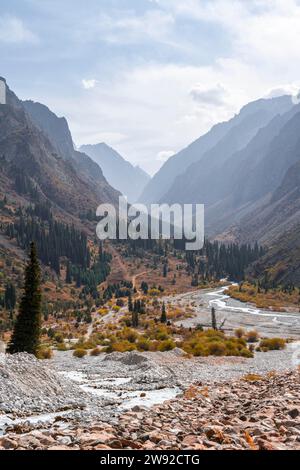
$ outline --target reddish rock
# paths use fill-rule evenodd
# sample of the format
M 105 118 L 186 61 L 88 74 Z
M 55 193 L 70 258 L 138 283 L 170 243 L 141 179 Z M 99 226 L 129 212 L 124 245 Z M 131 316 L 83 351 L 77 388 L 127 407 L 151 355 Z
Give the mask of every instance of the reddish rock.
M 7 437 L 4 437 L 0 439 L 0 446 L 4 448 L 5 450 L 16 449 L 18 446 L 18 442 L 15 440 L 11 439 Z

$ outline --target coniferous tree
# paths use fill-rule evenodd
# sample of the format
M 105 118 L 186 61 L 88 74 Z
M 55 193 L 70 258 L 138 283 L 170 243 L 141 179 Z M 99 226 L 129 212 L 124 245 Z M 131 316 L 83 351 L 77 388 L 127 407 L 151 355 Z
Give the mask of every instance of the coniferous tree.
M 130 292 L 128 296 L 128 311 L 131 312 L 133 311 L 133 306 L 131 292 Z
M 161 323 L 167 323 L 167 319 L 166 310 L 165 303 L 163 303 L 162 307 L 161 316 L 161 320 L 160 318 Z
M 132 312 L 132 327 L 134 328 L 138 328 L 139 324 L 139 314 L 137 310 L 135 308 Z
M 12 283 L 8 283 L 5 288 L 4 299 L 4 305 L 7 310 L 14 310 L 16 303 L 16 292 L 15 287 Z
M 166 263 L 164 263 L 163 272 L 163 277 L 167 278 L 165 277 L 167 277 L 168 269 L 168 264 Z
M 67 284 L 71 284 L 72 282 L 71 269 L 70 262 L 67 263 L 66 274 L 66 282 Z
M 30 251 L 29 260 L 25 272 L 25 282 L 24 293 L 20 303 L 18 316 L 14 328 L 11 340 L 7 351 L 11 354 L 21 352 L 25 352 L 36 355 L 38 351 L 41 331 L 41 301 L 40 278 L 40 268 L 35 244 L 32 242 L 30 246 Z
M 141 284 L 141 288 L 144 294 L 147 295 L 149 288 L 147 282 L 143 281 Z

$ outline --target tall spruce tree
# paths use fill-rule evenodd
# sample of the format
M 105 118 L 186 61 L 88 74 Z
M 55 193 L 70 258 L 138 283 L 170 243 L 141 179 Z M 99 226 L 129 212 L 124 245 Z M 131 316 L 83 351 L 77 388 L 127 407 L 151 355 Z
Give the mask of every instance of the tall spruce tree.
M 20 302 L 19 311 L 8 350 L 10 354 L 21 352 L 25 352 L 36 355 L 38 351 L 41 331 L 41 301 L 40 278 L 40 270 L 35 243 L 32 242 L 30 246 L 30 251 L 29 260 L 25 272 L 25 282 L 24 293 Z

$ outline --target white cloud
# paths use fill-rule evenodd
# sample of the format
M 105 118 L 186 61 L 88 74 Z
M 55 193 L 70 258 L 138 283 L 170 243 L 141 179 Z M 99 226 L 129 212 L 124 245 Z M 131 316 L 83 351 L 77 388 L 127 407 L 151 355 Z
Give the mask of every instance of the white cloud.
M 61 115 L 67 108 L 71 129 L 77 144 L 95 143 L 103 140 L 113 146 L 133 163 L 137 162 L 150 173 L 157 171 L 165 158 L 171 154 L 162 153 L 170 150 L 174 153 L 189 144 L 217 122 L 230 118 L 248 99 L 255 98 L 265 92 L 267 86 L 253 77 L 251 71 L 246 66 L 241 68 L 233 62 L 225 61 L 216 65 L 204 67 L 156 64 L 139 67 L 126 71 L 120 71 L 114 80 L 105 82 L 101 80 L 92 94 L 80 93 L 75 101 L 70 97 L 69 101 L 56 100 L 54 107 Z M 221 83 L 227 93 L 226 102 L 206 108 L 192 97 L 190 91 L 200 83 Z M 246 92 L 240 88 L 241 82 L 251 88 Z M 120 134 L 125 137 L 116 140 L 114 136 Z
M 96 84 L 97 84 L 97 80 L 95 79 L 83 79 L 82 82 L 83 88 L 87 90 L 95 88 Z
M 183 41 L 183 28 L 189 28 L 189 20 L 199 20 L 199 29 L 203 21 L 217 25 L 231 45 L 224 54 L 201 65 L 201 61 L 193 62 L 202 46 L 196 36 L 189 44 L 191 65 L 176 62 L 176 55 L 168 63 L 148 62 L 146 66 L 140 57 L 125 70 L 123 61 L 116 69 L 115 75 L 107 81 L 103 75 L 101 57 L 91 80 L 85 80 L 88 89 L 95 87 L 93 93 L 86 93 L 82 89 L 74 101 L 74 96 L 63 99 L 55 97 L 52 101 L 53 107 L 61 114 L 67 112 L 74 138 L 78 144 L 105 140 L 133 162 L 137 162 L 151 173 L 158 169 L 170 149 L 178 151 L 207 131 L 213 124 L 228 119 L 248 102 L 264 96 L 277 96 L 289 90 L 296 97 L 300 82 L 295 82 L 300 75 L 300 49 L 298 45 L 300 34 L 300 4 L 295 0 L 208 0 L 156 0 L 157 8 L 138 17 L 132 10 L 116 17 L 104 15 L 95 19 L 90 29 L 85 28 L 92 41 L 98 35 L 102 39 L 124 45 L 124 55 L 129 43 L 136 43 L 145 38 L 153 42 L 153 47 L 157 47 L 156 41 L 167 42 L 181 48 Z M 181 25 L 175 34 L 177 20 Z
M 266 94 L 265 97 L 267 98 L 271 98 L 278 97 L 284 95 L 291 95 L 294 102 L 297 103 L 299 102 L 300 82 L 295 82 L 293 83 L 286 84 L 282 85 L 279 85 L 274 88 L 270 89 Z
M 165 162 L 167 160 L 172 156 L 176 153 L 175 152 L 171 150 L 163 150 L 165 151 L 160 151 L 157 155 L 156 159 L 161 162 Z
M 16 17 L 8 15 L 4 15 L 0 20 L 0 42 L 10 44 L 33 43 L 38 43 L 38 37 L 31 31 L 25 25 L 22 20 Z
M 157 3 L 172 11 L 175 16 L 197 19 L 218 24 L 225 30 L 232 42 L 233 56 L 249 63 L 254 63 L 266 69 L 271 68 L 285 67 L 292 61 L 300 60 L 300 50 L 298 46 L 300 31 L 300 3 L 296 0 L 256 0 L 252 1 L 236 0 L 211 0 L 207 1 L 197 0 L 157 0 Z
M 117 10 L 112 14 L 103 13 L 88 23 L 83 33 L 86 40 L 91 40 L 100 39 L 110 43 L 127 44 L 131 44 L 138 43 L 142 40 L 149 40 L 168 43 L 172 44 L 171 34 L 175 21 L 173 14 L 159 9 L 146 11 L 143 15 L 136 14 L 133 10 L 123 11 Z M 80 34 L 82 37 L 82 30 Z
M 213 87 L 208 87 L 201 83 L 197 83 L 191 90 L 190 93 L 193 99 L 197 102 L 205 106 L 220 106 L 224 105 L 226 96 L 227 96 L 227 92 L 223 86 L 220 83 Z

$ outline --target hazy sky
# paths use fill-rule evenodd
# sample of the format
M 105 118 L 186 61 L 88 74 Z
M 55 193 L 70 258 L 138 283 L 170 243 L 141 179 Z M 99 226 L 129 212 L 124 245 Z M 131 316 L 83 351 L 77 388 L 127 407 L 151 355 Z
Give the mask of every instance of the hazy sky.
M 299 85 L 300 71 L 300 2 L 295 0 L 13 0 L 0 0 L 0 74 L 7 78 L 8 84 L 22 99 L 29 98 L 46 103 L 56 114 L 67 116 L 76 145 L 106 141 L 134 164 L 138 163 L 150 173 L 155 172 L 167 157 L 188 144 L 207 130 L 215 123 L 230 117 L 245 103 L 256 98 L 288 90 L 295 91 Z

